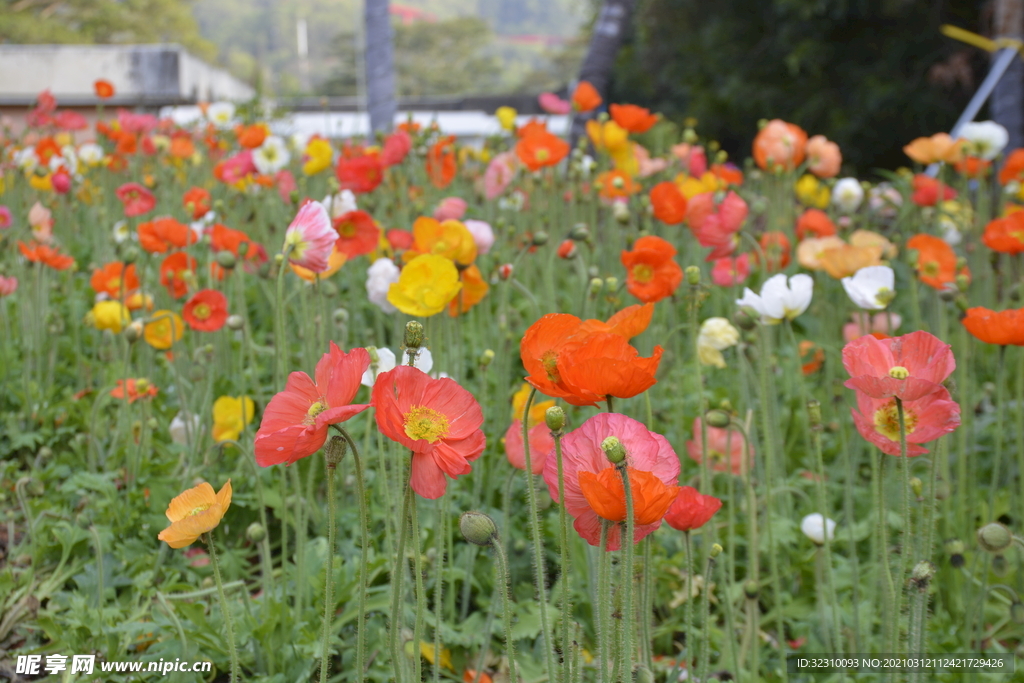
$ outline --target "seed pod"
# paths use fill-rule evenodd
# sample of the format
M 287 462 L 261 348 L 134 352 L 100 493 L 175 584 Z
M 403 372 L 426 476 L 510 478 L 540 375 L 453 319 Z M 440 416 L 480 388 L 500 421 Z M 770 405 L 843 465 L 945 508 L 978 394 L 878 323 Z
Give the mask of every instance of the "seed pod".
M 626 451 L 620 440 L 614 436 L 610 436 L 602 440 L 601 447 L 609 462 L 616 465 L 622 463 L 626 457 Z
M 977 538 L 980 546 L 985 550 L 992 553 L 999 553 L 1005 550 L 1012 544 L 1013 538 L 1012 534 L 1007 527 L 997 522 L 992 522 L 979 529 L 977 533 Z
M 485 514 L 473 511 L 469 511 L 462 514 L 460 518 L 460 530 L 466 541 L 481 546 L 490 546 L 497 538 L 498 534 L 496 525 L 492 518 Z
M 559 432 L 564 428 L 565 422 L 565 412 L 560 406 L 552 406 L 545 411 L 545 421 L 548 428 L 553 432 Z

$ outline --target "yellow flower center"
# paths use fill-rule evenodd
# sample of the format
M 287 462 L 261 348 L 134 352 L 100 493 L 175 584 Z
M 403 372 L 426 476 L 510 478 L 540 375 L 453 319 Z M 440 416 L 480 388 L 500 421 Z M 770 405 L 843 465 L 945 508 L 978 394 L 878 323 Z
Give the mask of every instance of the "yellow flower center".
M 204 303 L 200 303 L 194 307 L 193 311 L 193 315 L 197 318 L 201 320 L 205 320 L 209 318 L 211 314 L 211 310 L 208 304 Z
M 303 423 L 309 425 L 314 423 L 317 416 L 328 408 L 326 401 L 317 401 L 310 406 L 307 412 L 307 416 Z
M 930 261 L 922 265 L 921 271 L 927 276 L 932 277 L 938 276 L 940 268 L 938 263 L 934 261 Z
M 642 284 L 646 284 L 652 279 L 654 272 L 653 268 L 647 264 L 639 264 L 633 267 L 632 273 L 634 280 Z
M 910 374 L 907 368 L 900 366 L 895 366 L 890 369 L 888 374 L 892 378 L 900 380 L 906 379 Z
M 880 434 L 893 441 L 899 441 L 899 419 L 895 399 L 894 399 L 875 411 L 874 420 L 875 430 Z M 904 419 L 906 434 L 910 435 L 915 430 L 918 419 L 915 413 L 904 408 Z
M 550 152 L 547 148 L 542 148 L 537 150 L 535 156 L 536 160 L 542 162 L 547 160 L 550 156 Z
M 404 429 L 406 434 L 409 438 L 428 441 L 433 444 L 448 435 L 449 429 L 449 424 L 445 415 L 433 409 L 423 406 L 414 406 L 405 416 Z
M 557 365 L 557 355 L 552 351 L 547 351 L 541 359 L 549 381 L 556 384 L 560 382 L 560 376 Z
M 350 221 L 343 223 L 338 231 L 342 237 L 351 238 L 356 235 L 356 228 L 354 223 Z
M 432 253 L 437 254 L 444 254 L 448 249 L 448 243 L 444 240 L 438 240 L 433 246 Z
M 109 291 L 119 291 L 121 286 L 121 279 L 118 275 L 109 279 L 107 283 L 107 287 Z
M 187 516 L 190 517 L 195 516 L 204 512 L 212 506 L 209 504 L 204 504 L 193 509 L 189 512 Z

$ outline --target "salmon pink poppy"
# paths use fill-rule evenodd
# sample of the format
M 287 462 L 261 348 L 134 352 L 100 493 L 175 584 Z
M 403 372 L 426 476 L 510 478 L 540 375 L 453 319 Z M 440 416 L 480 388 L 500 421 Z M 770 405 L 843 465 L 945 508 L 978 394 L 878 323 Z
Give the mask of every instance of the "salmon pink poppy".
M 439 499 L 446 491 L 446 474 L 454 479 L 471 471 L 470 463 L 480 456 L 485 446 L 485 437 L 481 427 L 483 419 L 481 408 L 471 393 L 449 378 L 433 379 L 419 369 L 409 366 L 399 366 L 378 376 L 372 392 L 378 428 L 384 435 L 412 451 L 410 485 L 417 494 L 428 499 Z
M 210 332 L 217 331 L 223 327 L 228 317 L 227 299 L 224 294 L 216 290 L 206 289 L 197 292 L 185 305 L 182 312 L 182 317 L 192 330 Z
M 647 235 L 636 240 L 631 251 L 623 251 L 621 255 L 622 264 L 627 270 L 627 291 L 645 304 L 659 301 L 673 294 L 683 280 L 683 269 L 673 260 L 677 250 L 665 239 L 652 235 Z
M 739 430 L 733 427 L 719 428 L 708 425 L 707 429 L 707 449 L 710 460 L 709 464 L 712 470 L 718 472 L 730 472 L 737 477 L 744 473 L 744 440 Z M 702 421 L 699 417 L 694 419 L 692 429 L 693 439 L 686 442 L 687 453 L 692 460 L 698 463 L 704 462 L 704 455 L 701 432 L 702 426 Z M 754 454 L 752 448 L 748 446 L 747 455 L 747 468 L 751 465 Z
M 194 272 L 197 264 L 196 260 L 184 252 L 175 252 L 164 259 L 160 266 L 160 282 L 167 288 L 169 295 L 176 299 L 185 296 L 190 288 L 190 284 L 195 282 Z
M 156 200 L 153 194 L 146 188 L 138 183 L 131 182 L 121 185 L 115 192 L 116 196 L 122 203 L 124 207 L 124 213 L 126 217 L 134 217 L 142 215 L 152 210 L 156 204 Z
M 663 181 L 652 188 L 649 195 L 654 216 L 659 220 L 669 225 L 675 225 L 681 223 L 686 218 L 687 201 L 685 197 L 675 184 L 670 181 Z
M 730 255 L 740 243 L 736 234 L 741 228 L 748 214 L 749 209 L 745 201 L 736 192 L 730 191 L 721 202 L 716 204 L 713 193 L 700 193 L 690 199 L 687 206 L 686 219 L 691 231 L 703 247 L 711 247 L 712 251 L 705 259 L 710 261 Z
M 798 126 L 783 121 L 779 119 L 769 121 L 758 133 L 753 144 L 753 156 L 760 169 L 769 170 L 780 169 L 791 170 L 797 167 L 804 159 L 808 140 L 806 132 Z
M 548 456 L 544 469 L 544 479 L 555 503 L 564 502 L 566 511 L 575 518 L 574 529 L 593 546 L 600 545 L 601 519 L 612 522 L 607 539 L 607 550 L 619 550 L 626 517 L 624 489 L 619 469 L 610 463 L 601 447 L 608 437 L 616 437 L 625 449 L 627 470 L 634 501 L 634 544 L 657 529 L 677 494 L 676 482 L 680 469 L 679 460 L 668 441 L 661 435 L 651 432 L 640 422 L 617 413 L 601 413 L 591 418 L 562 438 L 564 501 L 560 501 L 557 459 Z
M 326 271 L 329 266 L 329 258 L 339 237 L 332 225 L 325 207 L 319 202 L 311 201 L 302 206 L 287 230 L 285 236 L 285 246 L 290 263 L 317 273 Z
M 665 522 L 675 529 L 686 532 L 703 527 L 722 506 L 722 501 L 712 496 L 700 494 L 695 488 L 688 486 L 682 486 L 679 490 L 676 498 L 670 507 L 665 517 Z
M 397 130 L 385 138 L 380 157 L 380 160 L 383 166 L 388 167 L 394 166 L 400 164 L 408 154 L 412 147 L 412 140 L 408 133 L 403 130 Z
M 750 274 L 750 261 L 749 254 L 745 253 L 737 257 L 724 257 L 714 260 L 711 274 L 714 284 L 725 287 L 741 285 Z
M 648 109 L 634 105 L 611 104 L 608 111 L 615 123 L 631 133 L 643 133 L 649 130 L 658 120 L 658 115 L 650 113 Z
M 1009 345 L 1024 346 L 1024 308 L 1006 310 L 997 312 L 983 307 L 975 307 L 967 310 L 965 315 L 960 321 L 971 335 L 985 343 L 1004 346 Z
M 920 398 L 903 402 L 904 419 L 908 457 L 929 452 L 919 444 L 930 442 L 955 430 L 960 424 L 960 405 L 952 400 L 948 391 L 940 385 L 937 390 Z M 857 409 L 850 409 L 856 427 L 861 436 L 887 454 L 900 456 L 900 434 L 896 398 L 874 398 L 862 392 L 857 392 Z
M 140 245 L 149 253 L 164 253 L 173 248 L 183 248 L 198 241 L 196 235 L 189 226 L 169 217 L 164 217 L 139 224 L 137 231 Z
M 541 422 L 530 427 L 528 433 L 532 470 L 532 474 L 538 475 L 542 473 L 549 455 L 554 449 L 554 439 L 550 430 L 545 423 Z M 525 470 L 525 454 L 523 446 L 523 425 L 521 419 L 515 419 L 507 430 L 504 436 L 504 446 L 506 455 L 510 464 L 517 469 Z
M 364 194 L 372 191 L 383 181 L 383 164 L 376 155 L 361 154 L 353 157 L 341 157 L 336 168 L 336 176 L 340 184 L 340 190 L 349 190 L 357 194 Z
M 557 115 L 564 115 L 570 113 L 572 106 L 570 102 L 565 100 L 550 92 L 543 92 L 538 97 L 538 103 L 543 110 L 547 113 Z
M 806 151 L 808 159 L 808 170 L 819 178 L 830 178 L 838 175 L 842 162 L 842 156 L 838 145 L 821 135 L 815 135 L 808 140 Z
M 314 379 L 302 372 L 291 372 L 284 390 L 275 395 L 267 406 L 254 442 L 255 457 L 258 465 L 264 467 L 282 463 L 291 464 L 302 458 L 313 454 L 322 447 L 326 440 L 329 426 L 343 422 L 368 408 L 370 404 L 351 404 L 361 385 L 361 377 L 371 363 L 369 353 L 363 348 L 353 349 L 347 354 L 331 342 L 329 352 L 324 354 L 317 364 Z
M 1017 254 L 1024 252 L 1024 211 L 1017 211 L 1003 218 L 993 220 L 986 227 L 982 239 L 983 243 L 992 250 L 1000 253 Z
M 847 343 L 842 352 L 844 366 L 851 377 L 844 386 L 876 399 L 898 398 L 904 401 L 916 400 L 940 389 L 942 384 L 957 366 L 950 346 L 927 332 L 916 331 L 906 335 L 879 340 L 869 334 Z
M 338 236 L 335 245 L 336 250 L 351 258 L 370 253 L 378 247 L 381 229 L 368 212 L 357 210 L 343 214 L 334 220 L 334 227 Z

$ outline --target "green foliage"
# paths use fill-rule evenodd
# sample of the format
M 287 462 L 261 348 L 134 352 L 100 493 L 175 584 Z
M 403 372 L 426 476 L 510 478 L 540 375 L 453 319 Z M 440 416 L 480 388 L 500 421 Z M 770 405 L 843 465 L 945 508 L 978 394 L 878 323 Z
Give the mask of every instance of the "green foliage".
M 702 134 L 719 141 L 737 159 L 748 155 L 758 119 L 781 118 L 799 125 L 812 134 L 823 134 L 839 143 L 849 169 L 867 172 L 877 167 L 892 168 L 909 163 L 900 149 L 914 137 L 950 129 L 981 78 L 960 77 L 959 65 L 975 65 L 974 74 L 983 75 L 987 64 L 984 54 L 940 35 L 939 24 L 950 23 L 980 32 L 978 3 L 959 0 L 939 4 L 918 0 L 899 2 L 892 0 L 724 0 L 712 3 L 695 0 L 649 0 L 639 3 L 634 33 L 619 56 L 611 100 L 644 104 L 678 121 L 695 116 Z

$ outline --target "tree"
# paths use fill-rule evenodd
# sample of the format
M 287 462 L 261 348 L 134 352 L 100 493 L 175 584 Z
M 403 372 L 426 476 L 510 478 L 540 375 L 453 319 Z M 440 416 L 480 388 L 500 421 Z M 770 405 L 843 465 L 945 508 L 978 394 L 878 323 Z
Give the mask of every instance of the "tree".
M 606 99 L 608 92 L 608 85 L 619 50 L 632 17 L 635 0 L 605 0 L 591 30 L 590 43 L 579 74 L 579 81 L 588 81 Z M 573 118 L 572 133 L 573 142 L 583 134 L 585 121 L 594 114 L 592 113 L 578 114 Z
M 1024 62 L 1018 55 L 1007 69 L 992 94 L 989 105 L 993 120 L 1003 125 L 1009 133 L 1009 150 L 1024 146 Z M 1024 39 L 1024 0 L 996 0 L 994 33 L 996 38 L 1006 38 L 1016 40 Z
M 389 132 L 392 127 L 396 111 L 395 86 L 395 72 L 393 58 L 393 37 L 389 13 L 389 0 L 365 0 L 365 35 L 366 39 L 365 60 L 367 107 L 370 119 L 370 127 L 373 132 Z

